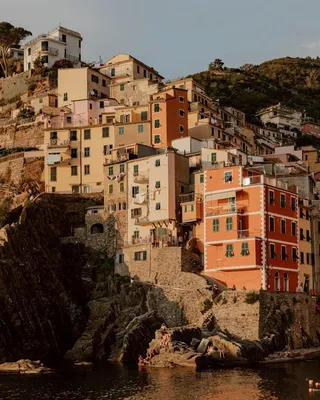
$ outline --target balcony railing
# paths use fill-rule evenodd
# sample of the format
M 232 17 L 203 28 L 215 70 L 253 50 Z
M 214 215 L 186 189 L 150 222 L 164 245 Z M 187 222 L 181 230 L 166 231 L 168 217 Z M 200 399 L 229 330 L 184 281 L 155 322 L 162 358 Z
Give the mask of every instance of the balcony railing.
M 135 218 L 135 223 L 136 225 L 140 225 L 149 224 L 150 222 L 148 217 L 146 216 L 142 217 L 139 217 Z
M 50 139 L 48 146 L 49 147 L 66 147 L 70 145 L 70 140 L 66 140 L 62 141 L 58 139 Z
M 179 196 L 180 198 L 180 204 L 185 203 L 197 201 L 195 202 L 201 202 L 203 199 L 203 195 L 200 193 L 190 193 L 186 194 L 183 194 Z
M 124 153 L 115 158 L 110 158 L 106 159 L 106 164 L 111 164 L 115 163 L 124 162 L 130 160 L 137 159 L 138 157 L 138 155 L 137 154 L 129 153 Z
M 149 176 L 145 174 L 139 174 L 134 176 L 134 182 L 137 183 L 141 184 L 146 183 L 150 182 L 149 181 Z
M 75 64 L 78 64 L 80 60 L 79 59 L 78 57 L 73 56 L 69 54 L 66 54 L 65 59 L 69 60 L 70 61 Z
M 238 233 L 238 237 L 239 239 L 246 238 L 261 237 L 261 230 L 255 229 L 250 229 L 248 230 L 239 230 Z
M 234 204 L 236 205 L 230 204 L 225 204 L 227 205 L 223 205 L 214 207 L 206 207 L 206 215 L 209 216 L 217 215 L 221 214 L 225 214 L 230 213 L 230 214 L 235 213 L 239 213 L 241 214 L 245 212 L 246 207 L 242 205 L 240 205 Z
M 40 53 L 44 53 L 52 55 L 57 55 L 59 54 L 59 50 L 56 48 L 49 46 L 48 47 L 42 48 L 41 48 L 36 52 Z

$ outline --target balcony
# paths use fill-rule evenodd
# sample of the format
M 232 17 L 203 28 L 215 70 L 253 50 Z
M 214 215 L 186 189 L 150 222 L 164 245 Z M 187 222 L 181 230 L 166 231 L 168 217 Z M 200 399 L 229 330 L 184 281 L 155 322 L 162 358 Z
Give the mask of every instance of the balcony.
M 144 174 L 134 174 L 134 182 L 140 184 L 148 183 L 149 181 L 149 176 Z
M 238 233 L 238 239 L 248 238 L 261 237 L 261 230 L 255 229 L 251 229 L 247 230 L 239 230 Z
M 43 47 L 37 52 L 40 53 L 47 55 L 51 55 L 56 56 L 59 54 L 59 50 L 56 48 L 48 46 L 49 47 Z
M 135 224 L 138 225 L 149 225 L 150 223 L 150 221 L 148 217 L 146 216 L 142 217 L 139 217 L 135 218 Z
M 106 159 L 106 163 L 107 165 L 116 163 L 125 162 L 129 160 L 137 159 L 138 157 L 138 155 L 133 153 L 122 153 L 124 154 L 120 154 L 116 157 L 108 159 Z
M 206 216 L 211 216 L 223 214 L 241 214 L 245 212 L 246 208 L 246 206 L 235 204 L 225 204 L 211 207 L 207 206 L 206 209 Z
M 48 148 L 61 148 L 68 147 L 70 144 L 70 140 L 66 140 L 62 141 L 57 138 L 58 139 L 50 139 L 48 144 Z
M 74 64 L 78 64 L 80 61 L 78 57 L 73 56 L 69 54 L 66 54 L 65 59 L 69 60 L 70 61 Z

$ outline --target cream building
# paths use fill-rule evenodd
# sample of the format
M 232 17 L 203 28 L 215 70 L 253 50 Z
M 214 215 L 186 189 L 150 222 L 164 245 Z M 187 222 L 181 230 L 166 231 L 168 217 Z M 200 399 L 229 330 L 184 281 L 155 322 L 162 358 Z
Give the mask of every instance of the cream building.
M 181 219 L 178 213 L 179 207 L 179 195 L 188 192 L 189 186 L 189 163 L 187 158 L 168 148 L 165 150 L 161 149 L 157 150 L 159 154 L 135 160 L 128 161 L 127 171 L 128 193 L 128 222 L 127 239 L 128 243 L 134 243 L 142 241 L 150 242 L 156 245 L 162 243 L 177 243 L 179 233 L 178 224 Z
M 109 88 L 111 79 L 98 71 L 87 67 L 88 68 L 74 68 L 58 69 L 58 107 L 71 106 L 72 101 L 89 99 L 96 100 L 110 97 L 110 88 Z
M 42 34 L 26 43 L 24 47 L 24 70 L 32 70 L 34 61 L 40 56 L 42 60 L 50 69 L 55 62 L 61 59 L 66 59 L 72 62 L 76 68 L 81 66 L 81 46 L 82 38 L 81 34 L 66 28 L 60 26 L 47 34 Z

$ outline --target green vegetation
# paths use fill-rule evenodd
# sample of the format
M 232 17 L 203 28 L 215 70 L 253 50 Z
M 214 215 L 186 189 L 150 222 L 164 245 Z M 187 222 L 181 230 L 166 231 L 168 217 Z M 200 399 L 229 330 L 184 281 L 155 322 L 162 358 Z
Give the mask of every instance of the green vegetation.
M 265 62 L 260 65 L 256 65 L 246 64 L 237 69 L 233 68 L 226 68 L 221 60 L 217 59 L 209 64 L 208 70 L 192 75 L 193 78 L 204 85 L 208 95 L 214 99 L 219 100 L 221 104 L 235 107 L 247 113 L 248 119 L 255 122 L 254 114 L 260 109 L 280 102 L 284 105 L 300 110 L 305 110 L 309 116 L 320 119 L 320 58 L 293 58 L 287 57 Z
M 252 291 L 248 293 L 247 293 L 245 298 L 245 302 L 248 304 L 253 304 L 260 300 L 260 294 L 256 292 Z

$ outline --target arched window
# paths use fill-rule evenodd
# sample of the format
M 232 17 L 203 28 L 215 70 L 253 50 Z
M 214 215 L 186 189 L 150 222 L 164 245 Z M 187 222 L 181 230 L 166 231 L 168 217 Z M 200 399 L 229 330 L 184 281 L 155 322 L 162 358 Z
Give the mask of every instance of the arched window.
M 104 232 L 104 229 L 102 224 L 94 224 L 93 226 L 92 224 L 91 230 L 91 234 L 100 234 Z
M 279 274 L 277 271 L 274 276 L 274 287 L 276 291 L 279 291 L 280 289 L 280 283 Z
M 284 291 L 289 291 L 289 278 L 287 273 L 285 273 L 284 276 Z

